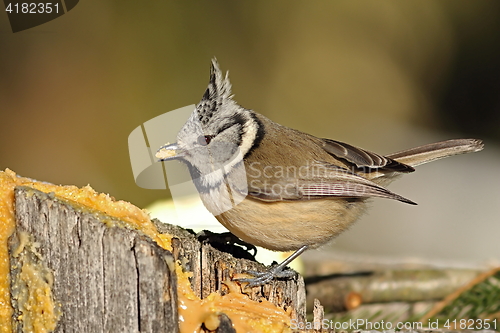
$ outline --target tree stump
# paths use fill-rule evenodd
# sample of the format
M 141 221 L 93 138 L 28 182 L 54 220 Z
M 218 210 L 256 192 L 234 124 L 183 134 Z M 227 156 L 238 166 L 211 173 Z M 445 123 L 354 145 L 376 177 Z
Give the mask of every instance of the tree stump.
M 199 241 L 194 234 L 178 227 L 156 222 L 159 232 L 173 234 L 172 253 L 161 248 L 147 237 L 118 219 L 28 187 L 20 186 L 15 189 L 16 231 L 9 240 L 12 303 L 15 311 L 13 322 L 14 333 L 32 331 L 40 317 L 54 320 L 54 332 L 179 332 L 178 311 L 177 278 L 175 271 L 175 260 L 179 260 L 185 270 L 193 272 L 190 282 L 195 293 L 202 299 L 213 292 L 227 293 L 223 281 L 232 275 L 248 269 L 262 271 L 266 267 L 254 261 L 235 257 L 231 253 L 241 252 L 241 248 L 228 245 L 228 249 L 217 250 L 208 243 Z M 249 297 L 257 301 L 263 297 L 280 307 L 291 310 L 292 319 L 303 322 L 305 318 L 305 291 L 303 279 L 299 276 L 293 279 L 278 281 L 259 287 L 252 288 Z M 222 314 L 217 333 L 234 332 L 229 319 Z

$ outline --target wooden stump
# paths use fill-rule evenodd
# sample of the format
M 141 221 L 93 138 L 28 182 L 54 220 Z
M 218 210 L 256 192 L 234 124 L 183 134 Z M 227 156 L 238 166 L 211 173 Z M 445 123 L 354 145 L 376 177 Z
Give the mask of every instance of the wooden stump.
M 16 206 L 16 231 L 10 240 L 11 266 L 11 282 L 15 316 L 23 315 L 22 320 L 14 320 L 14 332 L 28 332 L 33 324 L 27 316 L 30 312 L 27 306 L 34 307 L 22 293 L 38 294 L 45 283 L 52 293 L 54 312 L 62 314 L 55 332 L 178 332 L 176 280 L 172 254 L 158 246 L 145 236 L 129 228 L 119 220 L 56 198 L 51 195 L 25 187 L 15 188 Z M 22 271 L 32 267 L 36 275 L 23 279 Z M 45 305 L 50 308 L 50 299 L 45 299 Z M 46 281 L 32 281 L 40 278 Z
M 222 281 L 237 273 L 248 269 L 262 271 L 266 267 L 251 260 L 234 258 L 230 245 L 227 250 L 219 251 L 207 243 L 198 241 L 195 235 L 181 228 L 156 222 L 159 232 L 173 234 L 173 253 L 165 250 L 149 239 L 120 220 L 28 187 L 15 188 L 16 231 L 9 240 L 12 302 L 15 312 L 13 323 L 15 333 L 32 331 L 37 317 L 54 318 L 55 332 L 178 332 L 177 283 L 174 260 L 179 260 L 185 269 L 194 273 L 190 281 L 196 294 L 202 299 L 215 291 L 223 294 L 227 292 Z M 250 298 L 258 300 L 262 297 L 285 309 L 291 308 L 292 318 L 298 321 L 305 321 L 305 291 L 303 279 L 299 277 L 284 281 L 275 281 L 265 286 L 252 288 Z M 217 332 L 233 332 L 230 321 L 226 316 L 221 315 L 221 324 Z

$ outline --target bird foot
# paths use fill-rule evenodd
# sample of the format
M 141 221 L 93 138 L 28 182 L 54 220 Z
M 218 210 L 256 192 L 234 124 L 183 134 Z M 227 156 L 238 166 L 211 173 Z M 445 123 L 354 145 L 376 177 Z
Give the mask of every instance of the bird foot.
M 233 280 L 244 283 L 248 283 L 248 287 L 260 286 L 270 282 L 274 279 L 278 279 L 289 278 L 296 276 L 298 274 L 294 270 L 290 269 L 285 269 L 279 265 L 276 265 L 264 272 L 251 271 L 246 271 L 244 272 L 255 277 L 251 278 L 238 278 Z

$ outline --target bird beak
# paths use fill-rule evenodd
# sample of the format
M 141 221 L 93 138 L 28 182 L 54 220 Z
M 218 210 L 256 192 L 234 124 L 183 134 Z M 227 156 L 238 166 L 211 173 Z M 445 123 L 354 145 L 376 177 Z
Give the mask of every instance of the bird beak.
M 159 161 L 164 161 L 178 159 L 184 157 L 184 150 L 180 149 L 177 143 L 168 144 L 168 143 L 163 146 L 156 152 L 155 157 L 159 159 Z

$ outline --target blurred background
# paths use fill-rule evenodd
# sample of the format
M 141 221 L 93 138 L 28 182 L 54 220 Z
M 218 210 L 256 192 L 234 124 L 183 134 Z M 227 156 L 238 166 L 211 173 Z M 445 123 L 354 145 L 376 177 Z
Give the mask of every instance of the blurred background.
M 90 185 L 97 190 L 142 207 L 168 196 L 168 191 L 140 189 L 134 182 L 128 153 L 127 138 L 133 129 L 155 116 L 199 101 L 208 83 L 210 59 L 215 56 L 224 71 L 229 70 L 236 101 L 282 124 L 319 136 L 343 141 L 383 154 L 449 138 L 476 137 L 485 140 L 486 149 L 480 153 L 455 157 L 420 167 L 418 171 L 393 184 L 392 190 L 419 203 L 417 207 L 378 199 L 373 201 L 373 207 L 351 231 L 341 236 L 329 247 L 336 254 L 372 256 L 378 260 L 424 260 L 445 261 L 458 265 L 489 264 L 500 261 L 500 178 L 497 174 L 500 164 L 499 146 L 500 129 L 500 2 L 496 0 L 362 1 L 272 1 L 228 2 L 132 1 L 86 0 L 62 17 L 38 27 L 12 34 L 6 13 L 0 13 L 0 169 L 10 168 L 20 175 L 58 184 Z

